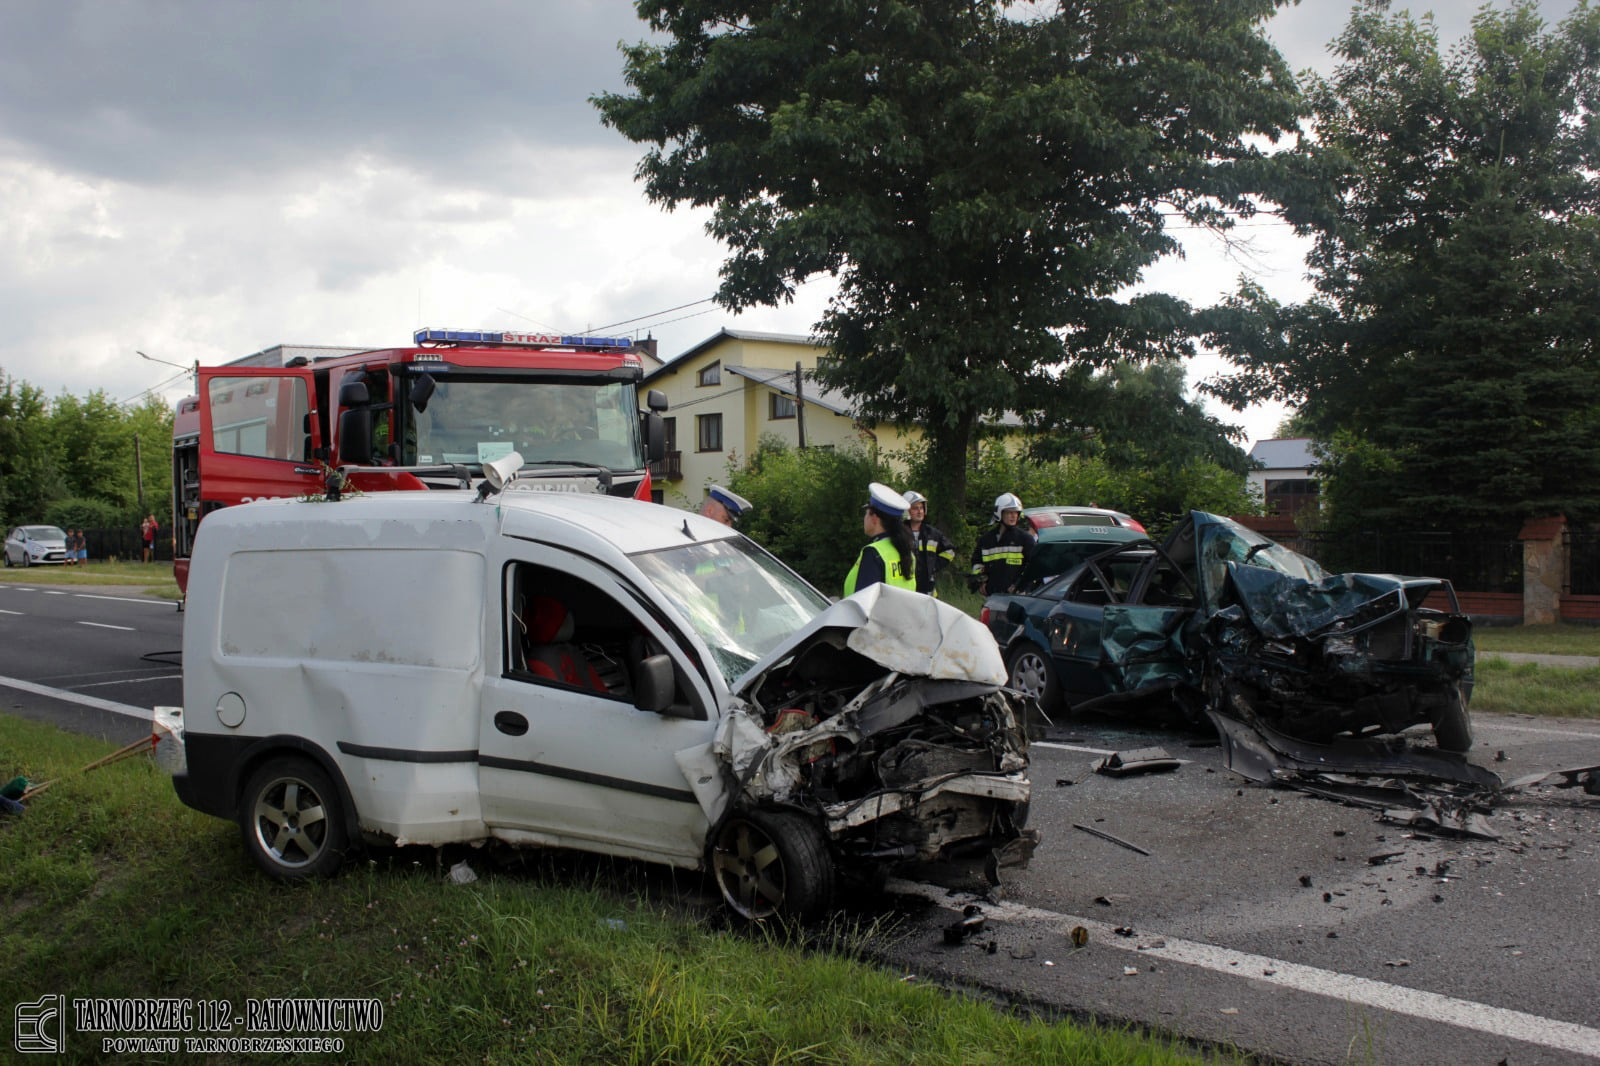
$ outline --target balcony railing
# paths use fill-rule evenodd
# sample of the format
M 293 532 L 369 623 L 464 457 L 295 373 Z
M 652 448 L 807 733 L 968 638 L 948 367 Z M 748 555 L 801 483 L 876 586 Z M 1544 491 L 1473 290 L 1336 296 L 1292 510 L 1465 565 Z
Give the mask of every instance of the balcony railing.
M 663 459 L 650 464 L 651 479 L 668 480 L 681 480 L 683 476 L 682 469 L 682 453 L 680 449 L 666 452 Z

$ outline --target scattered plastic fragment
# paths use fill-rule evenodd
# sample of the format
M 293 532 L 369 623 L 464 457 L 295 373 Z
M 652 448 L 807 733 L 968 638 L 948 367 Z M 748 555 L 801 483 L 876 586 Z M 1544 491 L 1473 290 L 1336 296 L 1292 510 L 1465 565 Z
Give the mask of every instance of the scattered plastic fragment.
M 1088 943 L 1089 937 L 1088 931 L 1084 926 L 1079 925 L 1073 927 L 1070 933 L 1070 938 L 1071 942 L 1075 948 L 1082 948 Z
M 449 876 L 452 883 L 463 885 L 475 882 L 479 878 L 466 861 L 462 860 L 451 867 Z
M 1139 972 L 1138 968 L 1133 966 L 1125 966 L 1123 969 L 1123 976 L 1133 976 L 1138 974 Z

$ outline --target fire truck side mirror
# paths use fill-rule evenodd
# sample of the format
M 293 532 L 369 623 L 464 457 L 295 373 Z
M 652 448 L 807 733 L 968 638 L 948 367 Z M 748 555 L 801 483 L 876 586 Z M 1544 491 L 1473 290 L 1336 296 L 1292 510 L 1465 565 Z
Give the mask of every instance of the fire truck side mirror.
M 425 372 L 416 377 L 409 392 L 409 397 L 412 407 L 419 413 L 425 411 L 428 401 L 434 393 L 436 388 L 436 380 L 429 374 Z
M 371 465 L 373 460 L 372 443 L 373 422 L 371 409 L 362 406 L 343 410 L 339 417 L 339 434 L 338 449 L 341 462 L 358 465 Z
M 665 429 L 664 422 L 660 414 L 651 411 L 641 415 L 646 447 L 646 458 L 648 462 L 660 462 L 665 456 L 666 450 Z
M 340 462 L 361 465 L 369 465 L 373 462 L 372 443 L 372 418 L 369 389 L 361 379 L 343 382 L 339 391 L 338 450 Z
M 650 389 L 647 393 L 647 406 L 649 410 L 656 412 L 662 412 L 668 409 L 668 399 L 663 391 L 656 389 Z

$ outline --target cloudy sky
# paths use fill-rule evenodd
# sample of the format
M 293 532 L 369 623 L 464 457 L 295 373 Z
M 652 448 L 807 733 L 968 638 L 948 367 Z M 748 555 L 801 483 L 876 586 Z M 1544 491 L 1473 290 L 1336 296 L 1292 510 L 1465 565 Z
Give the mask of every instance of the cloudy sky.
M 180 370 L 140 358 L 137 351 L 172 364 L 218 363 L 276 344 L 403 345 L 418 326 L 651 333 L 668 359 L 725 327 L 805 334 L 830 295 L 826 280 L 804 286 L 795 305 L 732 316 L 710 304 L 723 249 L 704 233 L 705 214 L 682 209 L 669 214 L 647 203 L 632 175 L 640 150 L 600 124 L 588 97 L 623 88 L 618 43 L 645 37 L 628 0 L 6 0 L 0 39 L 0 371 L 53 394 L 103 389 L 118 401 L 152 390 L 173 400 L 186 391 Z M 1285 299 L 1303 293 L 1301 251 L 1280 226 L 1249 229 L 1247 253 L 1225 256 L 1203 239 L 1190 241 L 1188 258 L 1159 266 L 1147 280 L 1197 302 L 1210 302 L 1247 271 Z M 1348 17 L 1345 0 L 1305 0 L 1276 17 L 1269 30 L 1295 69 L 1328 67 L 1326 47 Z M 1433 0 L 1442 41 L 1464 33 L 1477 0 Z M 1245 426 L 1249 441 L 1271 435 L 1281 411 L 1218 412 Z M 1548 19 L 1569 11 L 1573 0 L 1542 0 Z M 1216 363 L 1200 363 L 1191 377 L 1215 372 Z

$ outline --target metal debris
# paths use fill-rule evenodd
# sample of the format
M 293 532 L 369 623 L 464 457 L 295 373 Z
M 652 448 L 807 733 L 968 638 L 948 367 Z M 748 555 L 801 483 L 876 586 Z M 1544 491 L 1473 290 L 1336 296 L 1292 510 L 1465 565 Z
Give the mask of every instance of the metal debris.
M 1142 855 L 1149 856 L 1150 852 L 1132 843 L 1100 830 L 1082 824 L 1074 823 L 1074 828 L 1085 832 L 1128 849 Z
M 1169 772 L 1177 770 L 1182 763 L 1160 747 L 1150 747 L 1114 753 L 1095 763 L 1095 772 L 1111 776 L 1130 776 L 1140 774 Z

